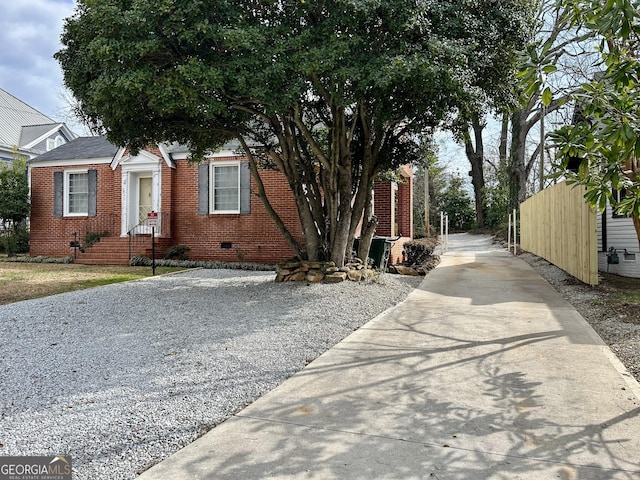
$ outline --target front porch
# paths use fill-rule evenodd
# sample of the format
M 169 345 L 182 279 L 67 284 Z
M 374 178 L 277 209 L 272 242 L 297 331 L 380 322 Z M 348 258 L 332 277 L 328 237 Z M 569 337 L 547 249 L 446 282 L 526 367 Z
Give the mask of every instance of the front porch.
M 74 262 L 84 264 L 127 265 L 133 257 L 140 255 L 151 258 L 152 254 L 152 232 L 155 240 L 155 258 L 163 258 L 166 251 L 173 243 L 171 235 L 171 216 L 169 212 L 160 212 L 156 227 L 151 227 L 146 219 L 133 227 L 123 235 L 120 234 L 119 221 L 116 215 L 111 214 L 94 217 L 86 221 L 82 229 L 78 232 L 73 233 L 69 245 Z

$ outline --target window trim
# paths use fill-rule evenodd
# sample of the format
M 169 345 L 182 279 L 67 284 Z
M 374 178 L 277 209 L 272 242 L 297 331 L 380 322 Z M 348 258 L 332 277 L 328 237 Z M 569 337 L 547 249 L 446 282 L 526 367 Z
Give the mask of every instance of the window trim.
M 234 161 L 214 161 L 209 164 L 209 213 L 214 215 L 227 214 L 241 214 L 241 169 L 240 160 Z M 215 210 L 215 167 L 228 167 L 230 166 L 236 167 L 237 173 L 237 209 L 229 210 Z
M 47 138 L 46 143 L 46 150 L 49 151 L 61 146 L 65 143 L 64 139 L 59 133 L 56 137 L 52 138 Z
M 78 217 L 89 216 L 89 204 L 90 200 L 89 198 L 90 194 L 89 189 L 89 173 L 88 169 L 83 169 L 79 170 L 64 170 L 63 203 L 64 207 L 63 212 L 64 217 Z M 87 209 L 82 212 L 69 212 L 70 204 L 70 198 L 71 190 L 69 184 L 70 176 L 76 174 L 87 174 Z

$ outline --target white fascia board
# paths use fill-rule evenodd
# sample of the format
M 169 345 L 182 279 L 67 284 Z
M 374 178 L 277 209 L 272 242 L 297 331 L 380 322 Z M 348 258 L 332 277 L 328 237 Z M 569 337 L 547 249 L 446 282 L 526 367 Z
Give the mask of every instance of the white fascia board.
M 70 141 L 76 138 L 78 138 L 78 135 L 71 130 L 69 128 L 66 124 L 67 123 L 63 123 L 61 129 L 69 140 Z
M 167 165 L 171 168 L 175 169 L 176 167 L 174 160 L 174 158 L 171 154 L 167 152 L 165 144 L 159 144 L 158 147 Z
M 83 166 L 97 164 L 110 164 L 112 161 L 112 157 L 101 157 L 103 158 L 80 159 L 49 160 L 39 162 L 35 162 L 29 163 L 30 168 L 51 167 L 58 167 L 79 166 Z
M 204 160 L 211 160 L 217 158 L 228 157 L 241 158 L 245 158 L 245 155 L 239 155 L 233 150 L 222 150 L 205 156 Z M 173 160 L 188 160 L 190 157 L 190 153 L 185 152 L 178 153 L 172 154 Z
M 238 155 L 238 153 L 234 150 L 220 150 L 222 151 L 217 151 L 208 157 L 208 158 L 212 158 L 229 157 L 241 158 L 245 158 L 245 156 L 243 155 Z
M 114 156 L 111 160 L 111 166 L 112 170 L 116 170 L 122 159 L 123 155 L 126 150 L 126 148 L 122 147 L 120 147 Z

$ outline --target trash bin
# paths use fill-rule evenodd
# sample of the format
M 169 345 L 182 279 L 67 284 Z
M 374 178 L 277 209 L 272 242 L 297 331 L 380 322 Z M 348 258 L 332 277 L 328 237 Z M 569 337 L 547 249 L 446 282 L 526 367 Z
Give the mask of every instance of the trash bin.
M 389 259 L 391 251 L 392 243 L 385 237 L 373 237 L 371 245 L 369 255 L 373 262 L 373 267 L 379 268 L 386 269 Z

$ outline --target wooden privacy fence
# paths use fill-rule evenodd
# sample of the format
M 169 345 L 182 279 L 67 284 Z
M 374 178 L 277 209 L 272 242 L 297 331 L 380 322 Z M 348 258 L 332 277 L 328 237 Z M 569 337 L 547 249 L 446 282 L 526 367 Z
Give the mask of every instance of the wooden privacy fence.
M 585 191 L 584 187 L 576 185 L 570 186 L 563 182 L 544 190 L 522 203 L 520 207 L 520 228 L 521 234 L 520 245 L 522 249 L 544 258 L 587 284 L 598 285 L 597 233 L 596 211 L 586 203 L 583 197 Z

